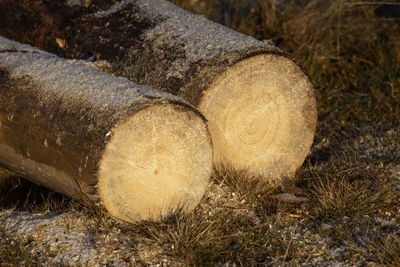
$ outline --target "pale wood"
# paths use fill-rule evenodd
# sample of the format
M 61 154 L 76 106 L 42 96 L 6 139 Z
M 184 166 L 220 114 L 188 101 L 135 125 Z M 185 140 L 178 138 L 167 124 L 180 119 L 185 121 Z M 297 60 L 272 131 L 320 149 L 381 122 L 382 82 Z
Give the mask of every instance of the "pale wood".
M 124 221 L 159 220 L 178 211 L 189 212 L 198 204 L 206 188 L 212 169 L 212 154 L 211 139 L 203 115 L 179 98 L 97 70 L 75 60 L 67 60 L 34 48 L 0 37 L 0 165 L 5 167 L 37 183 L 73 198 L 87 198 L 102 204 L 110 214 Z
M 209 121 L 209 127 L 213 137 L 214 145 L 214 161 L 228 163 L 240 169 L 247 169 L 251 172 L 262 173 L 266 178 L 277 182 L 282 178 L 291 177 L 303 162 L 308 153 L 314 137 L 315 123 L 314 97 L 311 90 L 312 86 L 295 64 L 287 58 L 269 54 L 262 54 L 244 60 L 232 66 L 220 75 L 204 92 L 199 107 Z

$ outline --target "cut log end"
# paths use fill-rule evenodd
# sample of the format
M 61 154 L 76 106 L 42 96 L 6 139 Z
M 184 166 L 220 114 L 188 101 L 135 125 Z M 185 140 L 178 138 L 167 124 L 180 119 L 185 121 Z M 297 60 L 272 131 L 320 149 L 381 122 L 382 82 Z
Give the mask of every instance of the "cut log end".
M 159 220 L 177 211 L 189 212 L 197 205 L 206 189 L 212 168 L 212 153 L 210 136 L 203 120 L 195 113 L 180 106 L 170 104 L 151 106 L 136 113 L 114 128 L 111 139 L 106 146 L 99 168 L 98 181 L 98 191 L 103 204 L 110 214 L 120 219 L 131 222 L 142 220 Z
M 254 173 L 261 174 L 271 180 L 278 180 L 283 177 L 290 177 L 303 162 L 309 150 L 313 140 L 317 116 L 315 97 L 313 91 L 313 87 L 308 78 L 297 64 L 283 56 L 271 54 L 263 54 L 246 59 L 237 63 L 218 76 L 204 94 L 200 102 L 199 108 L 208 119 L 210 131 L 213 137 L 214 147 L 214 162 L 223 164 L 227 163 L 238 169 L 247 169 Z

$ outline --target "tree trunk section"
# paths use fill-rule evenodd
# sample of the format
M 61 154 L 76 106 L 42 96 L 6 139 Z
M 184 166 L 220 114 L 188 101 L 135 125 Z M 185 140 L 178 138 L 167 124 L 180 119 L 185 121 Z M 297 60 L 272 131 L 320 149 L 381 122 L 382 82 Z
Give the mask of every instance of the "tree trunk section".
M 101 202 L 111 215 L 125 221 L 158 220 L 180 210 L 188 212 L 193 209 L 202 197 L 212 170 L 212 156 L 211 139 L 204 119 L 200 113 L 178 97 L 140 85 L 134 84 L 126 79 L 107 74 L 76 60 L 66 60 L 41 50 L 0 37 L 0 165 L 20 174 L 37 183 L 73 198 L 80 198 L 84 195 L 90 199 Z
M 125 0 L 99 11 L 94 4 L 88 8 L 77 6 L 67 7 L 60 5 L 55 8 L 48 4 L 36 15 L 43 18 L 52 17 L 58 26 L 47 25 L 52 35 L 67 41 L 65 46 L 57 47 L 54 39 L 47 39 L 33 29 L 34 43 L 64 56 L 79 58 L 92 54 L 99 59 L 107 60 L 111 65 L 111 72 L 136 82 L 180 96 L 199 108 L 208 120 L 214 146 L 214 163 L 228 164 L 239 169 L 247 169 L 251 172 L 264 175 L 266 179 L 279 181 L 280 178 L 293 175 L 308 153 L 313 140 L 317 118 L 316 105 L 313 86 L 302 68 L 290 56 L 267 42 L 262 42 L 212 22 L 203 17 L 189 13 L 164 0 Z M 43 22 L 40 27 L 47 26 Z

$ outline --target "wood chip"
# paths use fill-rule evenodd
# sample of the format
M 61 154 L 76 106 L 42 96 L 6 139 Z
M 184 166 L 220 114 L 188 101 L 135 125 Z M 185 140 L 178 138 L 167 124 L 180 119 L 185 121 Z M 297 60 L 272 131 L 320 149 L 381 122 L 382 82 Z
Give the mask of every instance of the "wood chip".
M 67 41 L 65 39 L 57 38 L 55 40 L 60 48 L 62 48 L 62 49 L 66 48 L 67 45 Z

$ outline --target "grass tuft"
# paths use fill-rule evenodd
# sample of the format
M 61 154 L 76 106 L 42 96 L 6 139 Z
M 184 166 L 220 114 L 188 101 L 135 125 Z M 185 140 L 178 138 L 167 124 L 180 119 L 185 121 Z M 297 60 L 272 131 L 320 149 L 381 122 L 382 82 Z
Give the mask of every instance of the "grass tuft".
M 365 262 L 374 263 L 385 266 L 400 266 L 400 234 L 390 231 L 391 228 L 396 228 L 394 224 L 385 226 L 378 225 L 373 221 L 373 217 L 368 217 L 364 216 L 359 218 L 357 222 L 351 222 L 346 225 L 342 225 L 337 231 L 338 238 L 351 249 L 352 253 L 351 257 L 356 258 L 364 258 Z
M 376 254 L 379 261 L 379 263 L 383 264 L 387 266 L 400 266 L 400 237 L 392 235 L 385 236 L 387 237 L 380 236 L 375 239 L 372 244 L 368 245 L 368 249 L 372 254 Z
M 246 198 L 249 199 L 258 198 L 262 196 L 269 195 L 273 193 L 277 193 L 281 192 L 279 184 L 274 184 L 267 182 L 263 176 L 259 175 L 255 175 L 251 174 L 248 170 L 244 169 L 239 170 L 232 167 L 228 165 L 221 165 L 214 167 L 212 178 L 213 182 L 219 185 L 224 185 L 229 187 L 235 192 L 239 194 L 242 199 Z
M 324 177 L 318 177 L 310 186 L 308 195 L 314 204 L 309 214 L 316 220 L 338 219 L 347 216 L 379 214 L 383 210 L 398 203 L 398 195 L 393 189 L 397 181 L 385 181 L 363 179 L 361 180 L 352 180 L 347 177 L 332 177 L 326 176 Z

